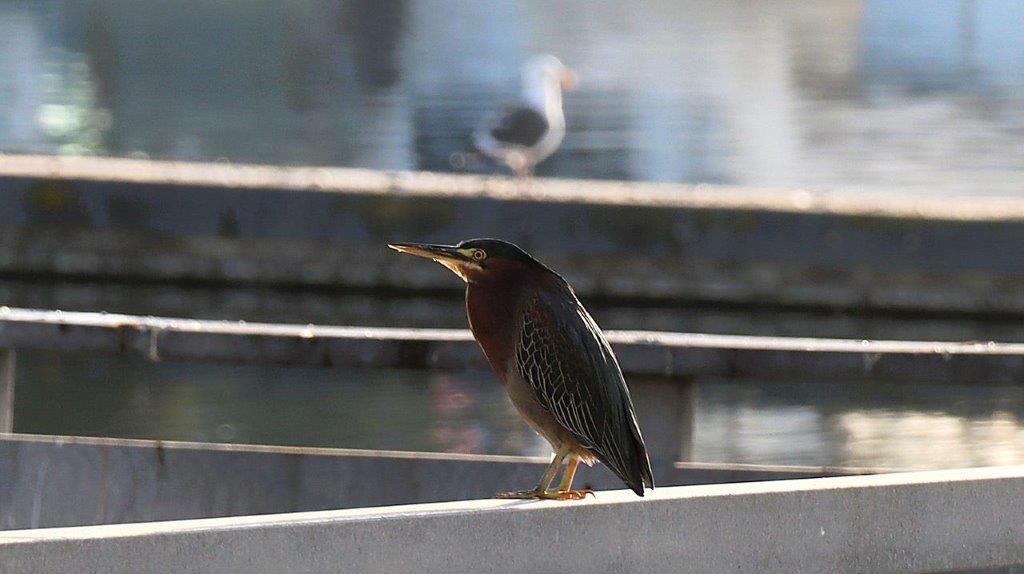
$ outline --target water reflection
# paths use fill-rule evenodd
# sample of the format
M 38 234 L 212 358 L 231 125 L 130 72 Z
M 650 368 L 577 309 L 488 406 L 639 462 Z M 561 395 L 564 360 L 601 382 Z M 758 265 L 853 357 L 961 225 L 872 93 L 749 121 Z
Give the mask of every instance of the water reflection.
M 952 468 L 1024 463 L 1024 389 L 1015 386 L 919 385 L 884 384 L 872 382 L 795 384 L 716 381 L 701 385 L 695 425 L 698 429 L 693 458 L 703 461 L 741 461 L 749 463 L 831 465 L 894 468 Z
M 544 453 L 544 444 L 518 422 L 499 384 L 484 373 L 459 377 L 403 371 L 379 370 L 352 371 L 301 367 L 245 367 L 225 365 L 166 363 L 154 364 L 139 360 L 23 352 L 19 353 L 16 403 L 17 431 L 83 435 L 249 443 L 477 453 Z
M 24 351 L 19 353 L 15 424 L 17 432 L 249 443 L 499 454 L 546 455 L 549 447 L 516 415 L 499 384 L 489 373 L 444 374 L 386 370 L 364 370 L 159 363 L 110 357 L 91 357 Z M 675 380 L 635 378 L 629 380 L 652 457 L 711 462 L 918 468 L 957 467 L 1024 463 L 1024 389 L 1017 387 L 950 385 L 906 385 L 865 381 L 844 383 L 765 383 L 753 381 L 708 380 L 690 384 Z
M 222 3 L 141 3 L 124 0 L 46 1 L 0 0 L 0 150 L 145 156 L 162 158 L 450 170 L 448 155 L 464 148 L 467 134 L 485 112 L 516 92 L 518 65 L 532 53 L 554 52 L 582 73 L 583 85 L 566 99 L 569 132 L 562 150 L 539 170 L 548 175 L 853 189 L 880 192 L 901 188 L 917 192 L 1019 195 L 1024 187 L 1024 104 L 1024 4 L 1010 0 L 868 0 L 745 2 L 708 0 L 660 1 L 633 7 L 610 1 L 443 3 L 434 1 L 374 3 L 361 0 Z

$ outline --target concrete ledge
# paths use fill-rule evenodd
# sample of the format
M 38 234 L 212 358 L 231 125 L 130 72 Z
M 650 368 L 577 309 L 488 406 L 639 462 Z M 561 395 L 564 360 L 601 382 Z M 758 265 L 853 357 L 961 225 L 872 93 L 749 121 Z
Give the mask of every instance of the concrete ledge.
M 1024 300 L 1020 287 L 1024 261 L 1013 256 L 1024 241 L 1024 199 L 883 196 L 699 185 L 695 186 L 576 180 L 537 180 L 526 188 L 507 178 L 340 169 L 177 163 L 122 159 L 3 156 L 0 167 L 0 274 L 28 277 L 53 276 L 125 282 L 169 282 L 192 285 L 265 285 L 333 291 L 345 289 L 456 290 L 459 283 L 434 265 L 413 265 L 386 251 L 386 242 L 409 240 L 450 242 L 471 237 L 496 236 L 516 241 L 567 276 L 583 297 L 652 302 L 721 302 L 746 306 L 969 314 L 978 317 L 1024 316 Z
M 658 489 L 642 500 L 625 491 L 603 492 L 596 498 L 577 503 L 484 501 L 145 524 L 0 532 L 0 561 L 9 573 L 49 571 L 182 572 L 365 572 L 668 572 L 923 572 L 972 569 L 1024 563 L 1024 467 L 1013 467 Z
M 13 434 L 0 436 L 0 530 L 117 523 L 378 506 L 489 497 L 498 491 L 532 488 L 548 463 L 548 458 L 265 446 Z M 875 472 L 879 469 L 857 469 L 680 463 L 658 466 L 655 475 L 659 486 L 753 481 L 845 475 Z M 577 483 L 600 489 L 621 489 L 622 483 L 601 465 L 581 469 Z
M 665 207 L 785 212 L 829 215 L 882 217 L 904 219 L 935 219 L 955 221 L 1024 221 L 1024 199 L 1012 197 L 959 197 L 812 191 L 808 190 L 704 184 L 684 184 L 538 178 L 526 189 L 513 178 L 425 172 L 387 172 L 357 168 L 272 166 L 244 164 L 181 162 L 119 158 L 17 155 L 0 155 L 0 178 L 40 178 L 93 181 L 118 181 L 138 185 L 205 186 L 230 189 L 254 189 L 366 194 L 371 195 L 400 194 L 409 197 L 483 198 L 614 205 L 645 205 Z
M 140 354 L 154 360 L 193 360 L 368 367 L 426 368 L 448 370 L 488 369 L 469 331 L 450 329 L 412 329 L 270 324 L 143 317 L 124 315 L 32 310 L 0 307 L 0 347 Z M 628 331 L 608 331 L 608 338 L 613 343 L 625 373 L 682 377 L 721 376 L 815 380 L 858 379 L 867 377 L 934 382 L 953 381 L 1018 383 L 1024 380 L 1024 344 L 979 342 L 877 341 L 717 335 Z

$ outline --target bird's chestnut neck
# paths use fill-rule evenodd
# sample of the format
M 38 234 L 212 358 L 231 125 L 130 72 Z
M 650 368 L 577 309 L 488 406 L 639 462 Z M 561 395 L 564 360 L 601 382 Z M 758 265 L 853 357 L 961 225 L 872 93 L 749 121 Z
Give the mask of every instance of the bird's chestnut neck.
M 466 307 L 471 329 L 493 369 L 503 381 L 506 377 L 506 370 L 515 348 L 515 338 L 520 326 L 522 303 L 538 291 L 554 287 L 563 282 L 558 276 L 545 269 L 517 262 L 495 261 L 477 272 L 477 277 L 467 277 Z

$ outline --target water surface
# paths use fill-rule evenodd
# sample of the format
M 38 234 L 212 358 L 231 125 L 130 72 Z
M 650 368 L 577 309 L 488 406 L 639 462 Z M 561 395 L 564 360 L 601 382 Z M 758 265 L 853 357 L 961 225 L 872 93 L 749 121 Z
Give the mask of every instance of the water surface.
M 461 150 L 480 119 L 517 92 L 518 65 L 534 53 L 553 52 L 581 73 L 581 87 L 565 97 L 569 131 L 563 149 L 539 169 L 541 174 L 574 177 L 835 188 L 878 193 L 909 192 L 972 195 L 1022 195 L 1024 185 L 1024 4 L 1014 0 L 775 0 L 771 1 L 689 0 L 637 4 L 598 0 L 446 2 L 426 0 L 377 3 L 352 0 L 179 2 L 0 0 L 0 147 L 1 151 L 451 171 L 450 155 Z
M 549 447 L 519 419 L 500 385 L 489 372 L 446 374 L 403 371 L 165 363 L 113 357 L 92 357 L 44 352 L 19 352 L 15 431 L 19 432 L 265 444 L 547 456 Z M 649 447 L 654 452 L 677 459 L 701 462 L 853 466 L 896 468 L 942 468 L 1024 463 L 1024 388 L 1013 386 L 884 383 L 875 381 L 784 383 L 755 381 L 699 380 L 695 385 L 676 380 L 631 377 L 629 381 Z

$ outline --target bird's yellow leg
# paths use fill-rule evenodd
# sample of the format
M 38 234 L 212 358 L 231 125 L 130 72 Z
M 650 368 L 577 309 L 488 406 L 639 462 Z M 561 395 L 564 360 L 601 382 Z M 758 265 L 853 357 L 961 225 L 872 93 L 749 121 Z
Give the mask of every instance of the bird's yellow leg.
M 560 492 L 569 491 L 570 489 L 580 462 L 580 458 L 577 456 L 572 456 L 568 464 L 567 465 L 558 489 Z
M 573 454 L 570 458 L 556 492 L 547 492 L 543 498 L 548 498 L 562 500 L 580 500 L 584 498 L 589 494 L 594 495 L 593 491 L 589 489 L 572 490 L 571 487 L 581 459 Z
M 581 459 L 575 455 L 571 456 L 557 488 L 553 490 L 549 489 L 564 459 L 569 454 L 565 452 L 559 452 L 552 461 L 537 487 L 533 490 L 498 493 L 495 497 L 505 499 L 536 499 L 559 500 L 582 500 L 589 494 L 594 494 L 591 489 L 570 490 Z
M 547 498 L 548 490 L 556 475 L 567 453 L 560 451 L 555 455 L 537 487 L 534 490 L 505 492 L 497 493 L 495 497 L 501 499 L 528 499 Z

